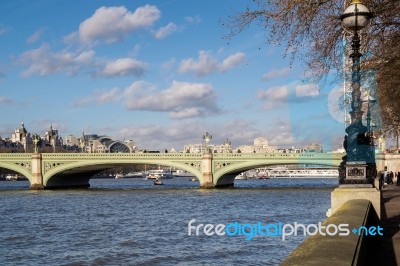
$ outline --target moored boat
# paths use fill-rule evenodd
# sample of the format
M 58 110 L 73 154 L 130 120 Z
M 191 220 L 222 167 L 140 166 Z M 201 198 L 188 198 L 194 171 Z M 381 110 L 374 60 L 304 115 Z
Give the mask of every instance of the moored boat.
M 243 172 L 241 173 L 234 178 L 237 180 L 247 180 L 247 176 L 245 172 Z
M 148 179 L 158 179 L 156 178 L 163 179 L 172 179 L 173 177 L 173 173 L 172 175 L 171 171 L 163 169 L 159 169 L 157 170 L 150 170 L 147 176 Z
M 19 179 L 18 175 L 7 175 L 6 178 L 7 181 L 17 181 Z
M 118 173 L 115 175 L 115 179 L 120 179 L 124 178 L 124 175 L 122 173 Z

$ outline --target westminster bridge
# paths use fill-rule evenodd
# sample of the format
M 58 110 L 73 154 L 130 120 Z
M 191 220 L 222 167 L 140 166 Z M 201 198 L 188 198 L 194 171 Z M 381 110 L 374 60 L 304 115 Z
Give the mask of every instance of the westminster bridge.
M 332 167 L 338 167 L 344 154 L 336 153 L 212 153 L 201 154 L 197 153 L 1 153 L 0 158 L 0 167 L 14 171 L 24 176 L 29 180 L 31 189 L 78 187 L 89 187 L 89 181 L 91 177 L 105 170 L 132 164 L 156 164 L 181 169 L 191 173 L 198 178 L 201 187 L 208 188 L 233 186 L 236 175 L 247 170 L 259 167 L 278 165 L 308 164 L 313 165 L 324 165 Z M 394 170 L 400 171 L 400 155 L 376 154 L 377 171 L 382 170 L 388 165 L 394 165 Z

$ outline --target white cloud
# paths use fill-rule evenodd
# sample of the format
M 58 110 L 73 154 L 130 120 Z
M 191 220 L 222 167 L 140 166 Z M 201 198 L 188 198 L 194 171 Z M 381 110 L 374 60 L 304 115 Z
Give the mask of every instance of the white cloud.
M 187 107 L 170 113 L 170 117 L 174 119 L 179 119 L 191 117 L 197 117 L 201 116 L 201 111 L 199 108 L 195 107 Z
M 78 43 L 79 41 L 79 36 L 77 32 L 73 32 L 63 37 L 63 39 L 64 43 L 69 44 Z
M 111 90 L 98 90 L 94 91 L 92 95 L 89 96 L 84 98 L 80 98 L 80 99 L 72 103 L 73 108 L 74 107 L 83 107 L 94 104 L 102 105 L 105 104 L 118 101 L 120 98 L 121 92 L 120 94 L 120 89 L 116 88 L 112 88 Z
M 188 144 L 203 143 L 202 137 L 205 132 L 209 132 L 213 137 L 210 144 L 220 145 L 227 139 L 231 142 L 233 147 L 236 148 L 240 145 L 248 145 L 252 144 L 254 139 L 258 137 L 266 137 L 271 146 L 293 146 L 296 142 L 289 123 L 280 119 L 276 119 L 273 127 L 268 127 L 265 131 L 261 130 L 256 127 L 256 121 L 239 118 L 241 119 L 228 120 L 214 124 L 203 120 L 177 121 L 163 125 L 159 123 L 139 124 L 135 124 L 122 129 L 117 133 L 120 139 L 134 139 L 140 149 L 151 149 L 160 150 L 174 148 L 179 151 L 183 150 L 184 145 Z
M 284 84 L 283 86 L 279 86 L 271 87 L 266 90 L 258 91 L 257 98 L 257 99 L 265 101 L 264 102 L 264 108 L 267 109 L 271 109 L 280 104 L 281 103 L 287 102 L 288 98 L 288 93 L 287 88 Z
M 303 84 L 295 87 L 296 96 L 299 97 L 316 96 L 320 95 L 319 94 L 318 86 L 315 84 Z
M 264 109 L 268 110 L 276 108 L 282 104 L 287 103 L 298 103 L 315 100 L 319 94 L 317 85 L 313 84 L 298 84 L 297 81 L 289 84 L 280 86 L 274 86 L 267 89 L 258 91 L 257 98 L 264 102 Z
M 84 43 L 90 44 L 96 41 L 103 41 L 106 43 L 113 43 L 121 41 L 126 35 L 133 31 L 149 27 L 160 18 L 161 14 L 160 10 L 156 6 L 146 5 L 138 8 L 133 12 L 128 11 L 124 6 L 116 7 L 101 7 L 89 18 L 80 24 L 79 33 L 80 40 Z
M 159 39 L 157 40 L 163 39 L 175 32 L 178 31 L 178 26 L 173 23 L 170 23 L 164 27 L 159 28 L 158 30 L 154 32 L 154 35 L 155 39 Z
M 161 91 L 156 90 L 152 84 L 144 82 L 135 82 L 125 90 L 125 105 L 128 110 L 140 110 L 164 112 L 168 112 L 171 118 L 186 118 L 207 115 L 219 112 L 219 109 L 216 104 L 216 97 L 213 89 L 211 85 L 202 83 L 193 83 L 173 81 L 171 87 Z
M 98 76 L 110 77 L 121 76 L 134 76 L 139 77 L 143 75 L 147 68 L 147 64 L 146 63 L 129 58 L 122 58 L 116 60 L 112 62 L 107 63 L 103 70 L 95 75 Z
M 218 61 L 211 56 L 209 52 L 204 51 L 200 51 L 199 54 L 199 58 L 197 62 L 193 59 L 185 59 L 180 62 L 179 71 L 180 73 L 193 72 L 197 74 L 199 76 L 205 76 L 217 70 L 219 65 Z
M 84 51 L 79 53 L 61 52 L 55 53 L 51 51 L 48 45 L 44 44 L 38 48 L 25 52 L 19 56 L 16 60 L 18 64 L 28 66 L 28 69 L 21 73 L 22 77 L 28 77 L 36 74 L 42 76 L 50 75 L 50 74 L 66 72 L 73 76 L 75 74 L 85 65 L 91 64 L 94 57 L 94 51 L 90 50 Z
M 265 80 L 269 80 L 278 77 L 283 76 L 289 73 L 290 69 L 290 68 L 286 67 L 288 68 L 274 69 L 263 74 L 262 79 Z
M 95 53 L 93 50 L 86 50 L 88 51 L 84 51 L 78 54 L 77 55 L 74 60 L 75 60 L 75 62 L 83 64 L 87 64 L 91 63 L 94 57 Z
M 112 77 L 133 76 L 138 77 L 143 75 L 147 69 L 148 65 L 147 63 L 130 58 L 121 58 L 105 63 L 95 59 L 95 52 L 92 50 L 86 50 L 76 53 L 63 51 L 61 52 L 52 52 L 48 45 L 44 44 L 41 47 L 25 52 L 19 56 L 16 61 L 18 64 L 28 66 L 28 69 L 22 72 L 22 77 L 29 77 L 35 75 L 45 76 L 47 75 L 59 73 L 67 73 L 74 76 L 84 69 L 88 69 L 93 72 L 95 77 Z M 92 68 L 98 68 L 101 67 L 98 71 Z
M 93 99 L 90 97 L 86 97 L 88 98 L 81 98 L 72 103 L 72 106 L 76 108 L 80 107 L 84 107 L 89 105 L 93 103 Z
M 174 148 L 180 152 L 185 144 L 194 143 L 200 143 L 202 135 L 205 131 L 204 123 L 197 123 L 180 121 L 179 123 L 173 123 L 166 126 L 161 125 L 158 123 L 154 123 L 137 125 L 137 124 L 123 128 L 117 133 L 120 137 L 120 139 L 134 139 L 140 149 L 146 149 L 161 150 Z
M 41 37 L 44 32 L 44 29 L 42 28 L 40 29 L 35 32 L 27 39 L 27 43 L 30 44 L 32 44 L 38 41 Z
M 97 103 L 100 104 L 104 104 L 108 103 L 113 102 L 119 99 L 120 95 L 120 91 L 118 88 L 114 88 L 108 91 L 96 91 L 95 94 L 95 98 Z
M 228 57 L 223 61 L 221 66 L 220 68 L 222 72 L 225 72 L 229 70 L 242 63 L 245 59 L 245 54 L 240 52 L 238 52 Z
M 198 76 L 202 77 L 211 74 L 215 72 L 224 72 L 233 68 L 241 64 L 245 59 L 245 54 L 240 52 L 231 55 L 225 59 L 221 63 L 210 54 L 212 53 L 205 51 L 199 51 L 199 57 L 197 61 L 191 58 L 182 60 L 180 63 L 179 70 L 180 73 L 194 72 Z

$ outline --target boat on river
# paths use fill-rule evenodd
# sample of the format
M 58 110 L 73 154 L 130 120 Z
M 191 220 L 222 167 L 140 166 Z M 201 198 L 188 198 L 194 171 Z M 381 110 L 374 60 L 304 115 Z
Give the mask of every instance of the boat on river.
M 19 178 L 19 176 L 17 175 L 7 175 L 6 178 L 7 181 L 17 181 Z
M 159 169 L 155 170 L 149 170 L 147 177 L 149 179 L 172 179 L 173 177 L 173 175 L 171 171 L 170 170 L 162 169 Z
M 268 169 L 266 168 L 260 168 L 257 174 L 257 178 L 260 179 L 268 179 L 270 178 L 270 174 Z
M 157 177 L 154 181 L 154 185 L 163 185 L 163 182 L 158 178 Z
M 192 178 L 195 176 L 191 173 L 183 170 L 178 170 L 176 171 L 172 174 L 176 177 L 181 177 Z
M 124 175 L 122 173 L 118 173 L 115 175 L 115 179 L 120 179 L 124 178 Z

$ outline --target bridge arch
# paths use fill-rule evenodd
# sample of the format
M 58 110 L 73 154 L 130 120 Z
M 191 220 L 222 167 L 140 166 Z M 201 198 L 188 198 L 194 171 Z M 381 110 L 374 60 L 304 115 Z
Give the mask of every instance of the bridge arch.
M 0 168 L 2 168 L 13 171 L 23 176 L 29 180 L 30 182 L 32 173 L 31 174 L 30 170 L 23 166 L 14 164 L 0 162 Z
M 57 159 L 55 163 L 48 162 L 44 162 L 43 185 L 46 187 L 58 187 L 71 186 L 88 187 L 90 178 L 95 174 L 104 170 L 120 166 L 136 164 L 159 165 L 170 167 L 175 167 L 191 173 L 200 180 L 202 179 L 200 163 L 195 164 L 184 161 L 175 161 L 165 157 L 165 156 L 150 155 L 146 156 L 142 154 L 137 156 L 130 154 L 122 155 L 124 154 L 115 154 L 115 156 L 109 154 L 100 159 L 98 155 L 93 158 L 86 160 L 77 160 L 61 163 Z M 158 161 L 154 160 L 155 156 L 161 158 Z M 79 181 L 78 179 L 74 176 L 79 176 Z
M 32 176 L 32 161 L 31 154 L 24 154 L 12 153 L 8 154 L 5 153 L 1 154 L 0 167 L 9 170 L 13 171 L 23 176 L 28 179 L 31 184 Z
M 343 154 L 309 153 L 297 154 L 266 153 L 262 154 L 252 153 L 207 154 L 193 153 L 44 153 L 40 154 L 0 154 L 0 166 L 17 172 L 28 178 L 33 188 L 48 187 L 61 185 L 64 183 L 83 185 L 88 185 L 89 179 L 98 172 L 118 166 L 132 164 L 157 164 L 170 167 L 175 167 L 191 173 L 199 179 L 201 187 L 209 187 L 233 185 L 234 177 L 241 172 L 253 168 L 270 165 L 308 164 L 338 166 L 342 160 Z M 83 177 L 79 180 L 81 174 Z
M 334 167 L 338 167 L 341 161 L 343 154 L 338 154 L 305 153 L 303 154 L 265 154 L 253 155 L 251 159 L 247 159 L 251 154 L 239 157 L 235 155 L 227 156 L 214 156 L 214 184 L 218 187 L 233 186 L 235 178 L 238 174 L 244 171 L 260 167 L 280 165 L 302 165 L 306 164 L 313 165 L 324 165 Z

